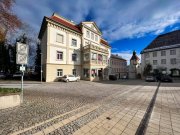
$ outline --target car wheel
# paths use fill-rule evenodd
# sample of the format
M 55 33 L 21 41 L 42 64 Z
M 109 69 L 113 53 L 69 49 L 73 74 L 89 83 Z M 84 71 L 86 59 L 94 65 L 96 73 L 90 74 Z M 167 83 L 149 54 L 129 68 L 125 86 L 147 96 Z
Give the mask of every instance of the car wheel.
M 79 79 L 77 79 L 76 82 L 79 82 Z
M 66 82 L 68 83 L 69 81 L 67 78 Z

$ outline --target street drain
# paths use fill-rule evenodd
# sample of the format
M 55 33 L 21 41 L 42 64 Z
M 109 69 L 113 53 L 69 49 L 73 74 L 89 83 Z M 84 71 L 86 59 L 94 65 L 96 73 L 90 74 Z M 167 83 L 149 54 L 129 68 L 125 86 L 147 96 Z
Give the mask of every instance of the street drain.
M 111 120 L 111 118 L 110 117 L 106 117 L 106 119 Z

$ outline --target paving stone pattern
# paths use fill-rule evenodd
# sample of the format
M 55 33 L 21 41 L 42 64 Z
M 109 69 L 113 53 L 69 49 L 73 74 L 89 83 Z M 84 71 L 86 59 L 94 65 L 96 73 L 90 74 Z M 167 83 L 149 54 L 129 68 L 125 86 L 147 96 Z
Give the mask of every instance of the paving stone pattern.
M 46 135 L 44 134 L 53 135 L 72 135 L 70 134 L 79 135 L 134 135 L 136 132 L 146 112 L 148 106 L 156 90 L 158 83 L 154 82 L 150 83 L 138 80 L 123 80 L 119 81 L 114 81 L 92 82 L 85 81 L 69 83 L 61 83 L 63 82 L 41 84 L 26 88 L 24 95 L 25 102 L 21 106 L 2 110 L 0 110 L 0 135 L 12 134 L 15 135 Z M 170 84 L 164 83 L 160 87 L 152 113 L 147 127 L 146 134 L 151 134 L 164 135 L 169 134 L 176 135 L 180 134 L 180 122 L 180 97 L 179 99 L 180 91 L 180 83 L 174 83 Z
M 148 126 L 146 133 L 146 135 L 153 135 L 151 134 L 160 135 L 180 135 L 180 83 L 161 83 L 154 108 Z
M 47 83 L 26 89 L 23 91 L 25 91 L 24 96 L 25 94 L 24 101 L 26 102 L 19 107 L 12 108 L 3 110 L 0 110 L 0 134 L 4 134 L 3 135 L 11 133 L 34 125 L 54 117 L 58 115 L 62 114 L 91 103 L 98 102 L 100 103 L 105 98 L 119 91 L 127 90 L 126 89 L 130 86 L 126 86 L 125 89 L 124 89 L 120 90 L 119 88 L 120 84 L 114 82 L 109 84 L 107 83 L 96 83 L 84 81 L 80 81 L 82 82 L 64 83 L 59 82 L 55 83 Z

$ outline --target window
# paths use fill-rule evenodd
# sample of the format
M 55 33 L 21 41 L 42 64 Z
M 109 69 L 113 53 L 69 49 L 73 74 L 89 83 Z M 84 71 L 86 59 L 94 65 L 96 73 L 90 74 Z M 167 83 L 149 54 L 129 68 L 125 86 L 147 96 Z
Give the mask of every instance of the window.
M 91 33 L 91 39 L 94 40 L 94 33 Z
M 171 60 L 170 58 L 170 63 L 174 65 L 175 63 L 176 65 L 176 58 L 172 58 Z
M 84 54 L 84 61 L 89 61 L 89 53 L 85 53 L 87 54 Z
M 57 69 L 57 77 L 63 76 L 63 69 Z
M 107 56 L 105 55 L 103 55 L 103 60 L 106 61 L 107 60 Z M 117 62 L 117 64 L 118 64 L 118 63 Z
M 153 57 L 157 57 L 157 52 L 153 52 Z
M 149 53 L 145 53 L 145 58 L 149 58 Z
M 72 54 L 72 61 L 77 61 L 77 54 Z
M 170 50 L 170 55 L 176 55 L 176 50 L 172 49 L 174 50 Z
M 92 53 L 92 60 L 97 60 L 97 54 L 96 53 Z
M 166 64 L 166 59 L 161 59 L 161 64 Z
M 72 46 L 77 46 L 77 40 L 76 39 L 72 39 Z
M 91 75 L 92 77 L 96 77 L 97 75 L 96 69 L 92 69 L 91 71 Z
M 89 38 L 90 38 L 90 31 L 86 31 L 86 37 Z
M 157 65 L 157 60 L 153 60 L 153 65 Z
M 100 54 L 98 54 L 98 61 L 102 61 L 102 55 Z
M 76 75 L 76 69 L 72 69 L 72 73 L 75 77 Z
M 84 77 L 89 78 L 90 71 L 91 70 L 87 69 L 82 70 L 84 71 Z
M 99 36 L 95 35 L 95 41 L 98 41 L 98 37 Z
M 57 60 L 63 60 L 63 52 L 59 51 L 57 51 Z
M 57 34 L 56 37 L 56 41 L 60 43 L 63 43 L 63 35 L 59 34 Z
M 166 51 L 161 51 L 161 56 L 166 56 Z

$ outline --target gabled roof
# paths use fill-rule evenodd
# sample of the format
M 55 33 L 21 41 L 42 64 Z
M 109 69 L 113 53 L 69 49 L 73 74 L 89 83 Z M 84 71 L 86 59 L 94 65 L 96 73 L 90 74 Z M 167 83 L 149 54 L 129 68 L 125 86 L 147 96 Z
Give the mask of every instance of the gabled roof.
M 127 61 L 126 59 L 122 58 L 122 57 L 117 55 L 111 54 L 111 58 L 115 58 L 120 60 Z
M 107 41 L 101 38 L 100 41 L 100 43 L 109 47 L 111 47 Z
M 174 31 L 164 34 L 158 36 L 146 47 L 143 51 L 152 49 L 159 48 L 171 47 L 171 46 L 173 47 L 175 45 L 180 44 L 180 30 L 175 30 L 177 31 Z
M 94 25 L 94 26 L 100 35 L 102 35 L 102 33 L 95 22 L 89 21 L 91 22 L 81 22 L 81 24 L 85 24 L 86 26 L 87 28 L 88 26 L 86 24 L 90 24 Z M 89 28 L 90 28 L 91 27 L 89 27 Z

